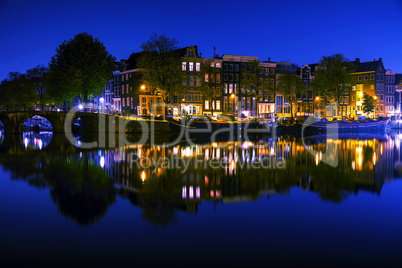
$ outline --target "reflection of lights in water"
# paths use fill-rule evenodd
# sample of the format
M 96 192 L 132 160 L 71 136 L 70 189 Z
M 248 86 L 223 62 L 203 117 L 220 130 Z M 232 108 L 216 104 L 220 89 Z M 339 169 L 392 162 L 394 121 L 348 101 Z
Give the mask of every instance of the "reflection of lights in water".
M 220 191 L 216 190 L 218 191 L 215 191 L 215 196 L 218 197 L 220 196 Z
M 355 170 L 355 161 L 352 161 L 352 169 Z
M 216 159 L 220 159 L 220 148 L 217 148 L 216 151 Z
M 38 142 L 38 146 L 39 150 L 42 150 L 43 143 L 41 139 L 39 139 Z
M 186 156 L 189 157 L 192 155 L 192 151 L 190 147 L 187 147 L 186 150 Z
M 142 171 L 141 175 L 141 179 L 143 183 L 144 182 L 146 178 L 146 176 L 145 171 Z
M 374 151 L 373 158 L 373 163 L 375 166 L 376 162 L 376 154 Z
M 234 170 L 235 168 L 235 161 L 232 160 L 231 163 L 231 169 Z
M 208 178 L 209 177 L 205 176 L 205 184 L 208 184 Z
M 28 142 L 28 138 L 25 137 L 24 140 L 25 149 L 27 149 L 29 141 Z
M 270 153 L 272 155 L 274 155 L 275 154 L 274 149 L 272 146 Z
M 99 148 L 98 152 L 98 156 L 102 156 L 102 152 Z
M 213 147 L 217 147 L 217 143 L 215 142 L 213 143 L 212 144 Z
M 189 189 L 189 198 L 192 199 L 193 199 L 194 195 L 193 188 L 193 186 L 190 186 Z
M 80 152 L 80 158 L 82 158 L 82 152 Z
M 138 148 L 138 154 L 137 152 L 138 158 L 141 158 L 142 148 Z
M 318 166 L 319 160 L 318 152 L 315 157 L 316 166 L 317 164 Z
M 381 143 L 381 145 L 380 152 L 382 156 L 383 153 L 383 147 Z
M 198 185 L 196 188 L 196 198 L 200 198 L 200 188 Z
M 207 149 L 209 148 L 205 149 L 205 160 L 208 160 L 209 158 L 209 149 Z
M 213 197 L 214 197 L 214 191 L 212 189 L 210 192 L 210 196 Z
M 100 160 L 100 164 L 101 168 L 104 168 L 105 160 L 104 161 L 104 156 L 101 156 Z
M 184 185 L 182 188 L 182 197 L 184 200 L 187 196 L 186 192 L 186 188 Z
M 174 147 L 173 150 L 173 154 L 176 155 L 178 154 L 178 147 Z
M 320 162 L 322 159 L 322 152 L 320 152 L 319 154 Z

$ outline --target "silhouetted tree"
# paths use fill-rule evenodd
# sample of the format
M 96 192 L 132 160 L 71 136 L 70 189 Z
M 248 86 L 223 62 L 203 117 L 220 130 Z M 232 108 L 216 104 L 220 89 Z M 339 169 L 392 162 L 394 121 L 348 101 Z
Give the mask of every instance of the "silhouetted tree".
M 336 101 L 339 103 L 340 96 L 344 94 L 348 94 L 351 90 L 351 86 L 354 80 L 353 74 L 354 70 L 354 67 L 352 63 L 348 62 L 346 58 L 341 54 L 335 54 L 331 56 L 323 56 L 320 61 L 318 65 L 314 74 L 314 79 L 312 83 L 312 87 L 316 93 L 323 95 L 325 100 L 325 105 L 329 101 Z
M 79 33 L 72 39 L 64 41 L 56 50 L 56 54 L 53 56 L 49 65 L 49 88 L 57 104 L 67 101 L 71 102 L 74 98 L 78 97 L 85 102 L 93 95 L 99 95 L 112 74 L 115 59 L 106 49 L 102 42 L 87 33 Z
M 164 103 L 166 104 L 172 94 L 180 92 L 183 85 L 184 73 L 181 68 L 181 56 L 179 53 L 177 45 L 178 41 L 174 38 L 170 38 L 164 35 L 158 35 L 154 33 L 151 38 L 140 46 L 143 52 L 138 61 L 138 68 L 140 68 L 142 74 L 142 78 L 145 84 L 149 86 L 153 93 L 159 95 Z
M 281 74 L 278 79 L 277 88 L 278 93 L 282 94 L 285 98 L 287 98 L 290 104 L 290 109 L 291 117 L 293 117 L 293 105 L 296 101 L 296 96 L 297 94 L 301 94 L 305 89 L 305 87 L 303 83 L 299 77 L 294 73 L 290 73 L 286 72 L 282 74 Z

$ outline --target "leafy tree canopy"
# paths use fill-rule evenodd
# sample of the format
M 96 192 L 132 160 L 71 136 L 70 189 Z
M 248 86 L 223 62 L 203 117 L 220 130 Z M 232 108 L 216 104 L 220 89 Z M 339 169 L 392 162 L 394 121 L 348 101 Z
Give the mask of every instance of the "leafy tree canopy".
M 331 56 L 323 56 L 320 61 L 318 65 L 314 74 L 314 79 L 312 83 L 312 87 L 318 96 L 319 93 L 324 96 L 327 100 L 334 101 L 339 101 L 341 94 L 350 92 L 354 79 L 353 75 L 354 67 L 352 63 L 348 62 L 346 58 L 341 54 L 335 54 Z
M 300 77 L 296 75 L 298 74 L 285 72 L 278 77 L 277 85 L 277 89 L 278 93 L 288 99 L 290 103 L 291 115 L 293 118 L 293 109 L 292 105 L 296 100 L 296 95 L 305 92 L 306 89 L 303 82 L 302 82 L 300 78 Z
M 56 54 L 53 56 L 49 65 L 49 83 L 51 92 L 57 103 L 61 103 L 67 100 L 70 102 L 77 97 L 86 102 L 93 95 L 99 95 L 112 74 L 115 58 L 106 49 L 102 42 L 87 33 L 79 33 L 72 39 L 64 41 L 56 50 Z
M 184 73 L 181 68 L 181 56 L 177 48 L 178 41 L 174 38 L 170 38 L 164 35 L 158 35 L 154 33 L 149 40 L 144 43 L 140 46 L 143 51 L 137 63 L 141 71 L 143 81 L 156 93 L 162 96 L 163 101 L 166 102 L 169 96 L 174 93 L 179 92 L 182 87 L 182 83 L 184 78 Z
M 371 96 L 366 93 L 364 93 L 363 96 L 363 105 L 362 103 L 363 112 L 369 114 L 374 112 L 376 107 L 376 101 L 373 96 Z

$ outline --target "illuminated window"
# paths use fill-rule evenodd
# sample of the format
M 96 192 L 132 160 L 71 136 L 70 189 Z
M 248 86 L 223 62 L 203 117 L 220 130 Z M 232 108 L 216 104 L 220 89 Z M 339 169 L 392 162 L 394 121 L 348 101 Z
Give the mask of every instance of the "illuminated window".
M 207 100 L 205 100 L 205 109 L 208 110 L 209 110 L 209 101 Z
M 189 71 L 193 71 L 194 62 L 193 64 L 193 62 L 189 62 Z
M 205 74 L 205 82 L 209 82 L 208 74 Z
M 220 107 L 220 100 L 217 100 L 216 103 L 216 109 L 218 110 L 222 109 Z
M 233 84 L 229 84 L 229 93 L 230 95 L 233 91 Z
M 186 62 L 182 62 L 182 70 L 185 71 L 187 70 L 187 63 Z
M 196 71 L 199 72 L 200 72 L 200 63 L 197 62 L 196 65 Z
M 221 64 L 220 63 L 216 63 L 216 67 L 219 68 L 221 68 Z
M 126 82 L 128 79 L 128 74 L 126 74 Z
M 225 83 L 224 86 L 224 93 L 227 94 L 228 90 L 228 84 Z
M 216 83 L 220 83 L 220 74 L 217 74 L 216 77 Z

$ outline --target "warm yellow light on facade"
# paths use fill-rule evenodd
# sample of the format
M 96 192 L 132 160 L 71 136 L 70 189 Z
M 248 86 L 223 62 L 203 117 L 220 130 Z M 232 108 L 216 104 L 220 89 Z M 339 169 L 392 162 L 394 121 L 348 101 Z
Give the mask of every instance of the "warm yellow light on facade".
M 231 94 L 231 97 L 234 98 L 235 96 L 235 94 Z
M 320 96 L 319 98 L 318 96 L 314 99 L 318 101 L 319 99 L 320 101 Z
M 361 93 L 360 91 L 359 96 L 362 97 L 363 95 L 362 91 Z
M 184 102 L 185 100 L 183 97 L 182 101 Z
M 141 90 L 145 90 L 145 85 L 141 85 Z
M 374 96 L 375 101 L 377 98 L 377 96 Z

